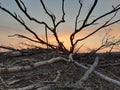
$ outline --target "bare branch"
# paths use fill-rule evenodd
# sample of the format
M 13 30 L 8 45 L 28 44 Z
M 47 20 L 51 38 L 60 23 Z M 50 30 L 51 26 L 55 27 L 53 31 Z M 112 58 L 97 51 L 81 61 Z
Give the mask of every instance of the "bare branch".
M 90 74 L 94 71 L 96 66 L 97 66 L 99 61 L 99 57 L 96 57 L 94 62 L 90 67 L 85 73 L 80 80 L 76 83 L 78 86 L 78 87 L 82 85 L 84 82 L 85 81 L 87 80 Z
M 104 24 L 96 30 L 84 37 L 75 41 L 74 45 L 75 45 L 80 41 L 84 40 L 89 37 L 91 36 L 103 28 L 107 26 L 105 25 L 108 23 L 106 23 Z
M 84 43 L 83 44 L 79 46 L 75 52 L 78 53 L 81 48 L 83 47 Z
M 79 0 L 79 3 L 80 5 L 78 13 L 76 17 L 75 24 L 75 32 L 77 29 L 78 19 L 80 15 L 81 10 L 83 5 L 81 1 L 82 0 Z
M 36 43 L 40 43 L 40 42 L 35 40 L 23 35 L 19 34 L 13 34 L 15 35 L 10 35 L 7 37 L 12 37 L 16 36 L 20 38 L 23 38 Z
M 98 0 L 94 0 L 94 3 L 88 13 L 83 23 L 82 27 L 84 27 L 86 24 L 90 16 L 95 8 L 95 7 L 97 4 Z
M 0 48 L 1 48 L 14 51 L 19 51 L 19 50 L 9 46 L 0 46 Z
M 99 60 L 99 57 L 96 57 L 94 62 L 86 72 L 82 78 L 81 77 L 80 82 L 86 80 L 87 80 L 88 76 L 93 72 L 95 68 L 98 64 Z
M 52 29 L 45 22 L 41 22 L 36 19 L 30 16 L 27 12 L 27 9 L 24 3 L 20 0 L 20 2 L 19 2 L 19 0 L 15 0 L 16 3 L 22 12 L 27 16 L 28 19 L 33 21 L 36 22 L 36 23 L 45 25 L 48 29 L 52 31 Z M 23 7 L 21 5 L 20 3 L 22 3 Z M 23 8 L 23 7 L 25 7 Z
M 24 11 L 27 12 L 27 9 L 25 5 L 22 0 L 19 0 L 20 2 L 23 6 Z M 22 8 L 22 7 L 21 6 L 21 8 Z
M 57 27 L 60 23 L 64 23 L 65 21 L 64 17 L 65 17 L 64 4 L 64 0 L 62 0 L 62 11 L 63 15 L 61 20 L 57 23 L 55 27 Z
M 113 35 L 112 38 L 109 34 L 110 31 L 106 32 L 104 37 L 103 38 L 101 42 L 101 44 L 97 49 L 93 50 L 94 51 L 89 54 L 92 55 L 93 55 L 100 50 L 107 48 L 111 47 L 110 48 L 110 52 L 112 50 L 114 46 L 119 46 L 120 44 L 120 39 L 115 39 L 115 37 Z
M 110 23 L 109 22 L 115 17 L 116 13 L 115 14 L 115 15 L 107 21 L 100 27 L 91 33 L 84 37 L 80 39 L 76 40 L 76 42 L 74 44 L 76 45 L 78 42 L 83 40 L 91 36 L 102 29 L 109 26 L 114 24 L 120 21 L 120 19 Z
M 42 4 L 43 8 L 48 15 L 49 16 L 51 17 L 54 27 L 55 27 L 55 16 L 54 18 L 55 14 L 54 16 L 52 12 L 52 14 L 50 13 L 49 12 L 46 7 L 43 1 L 44 0 L 40 0 L 41 4 Z
M 2 10 L 6 12 L 10 15 L 21 24 L 26 28 L 26 30 L 33 34 L 37 40 L 41 43 L 46 45 L 46 43 L 49 47 L 54 48 L 53 45 L 47 43 L 38 37 L 38 35 L 29 28 L 25 23 L 23 19 L 19 16 L 20 19 L 19 20 L 17 16 L 15 12 L 14 14 L 16 15 L 14 15 L 8 10 L 2 7 L 0 7 Z
M 55 18 L 56 18 L 54 14 L 52 13 L 53 14 L 49 13 L 49 12 L 46 7 L 43 1 L 44 0 L 40 0 L 41 4 L 42 4 L 43 8 L 48 15 L 49 16 L 51 17 L 53 24 L 54 27 L 53 28 L 52 32 L 54 36 L 55 37 L 59 47 L 60 51 L 64 51 L 67 52 L 65 51 L 69 52 L 68 51 L 64 45 L 59 39 L 58 34 L 57 36 L 57 31 L 56 30 L 58 29 L 56 29 L 59 24 L 66 21 L 64 19 L 65 14 L 64 9 L 64 0 L 62 0 L 62 11 L 63 15 L 61 20 L 57 22 L 59 23 L 56 24 L 55 22 Z
M 90 10 L 85 19 L 82 26 L 78 29 L 75 30 L 70 36 L 71 45 L 71 49 L 70 52 L 74 52 L 73 51 L 75 47 L 78 42 L 86 39 L 94 34 L 104 28 L 112 25 L 116 23 L 120 22 L 120 19 L 119 19 L 115 21 L 111 22 L 114 18 L 116 15 L 118 11 L 119 9 L 120 11 L 120 5 L 117 5 L 117 6 L 113 8 L 114 9 L 102 15 L 95 19 L 90 23 L 88 24 L 86 23 L 87 21 L 90 17 L 90 16 L 94 9 L 97 4 L 98 0 L 95 0 L 93 5 Z M 112 14 L 113 12 L 114 14 L 111 18 L 98 28 L 94 31 L 84 37 L 80 39 L 78 39 L 74 42 L 73 43 L 75 35 L 85 28 L 92 25 L 96 24 L 96 20 L 97 21 L 103 18 L 104 18 L 104 17 L 109 15 Z
M 93 0 L 93 3 L 84 20 L 83 21 L 82 25 L 79 28 L 78 25 L 78 19 L 80 16 L 81 11 L 83 6 L 83 4 L 82 0 L 78 0 L 79 2 L 79 6 L 77 16 L 76 14 L 74 25 L 75 23 L 75 30 L 71 33 L 70 37 L 70 41 L 71 45 L 70 46 L 70 50 L 67 50 L 67 49 L 63 43 L 64 42 L 60 41 L 57 31 L 57 28 L 60 24 L 65 22 L 65 0 L 61 0 L 62 2 L 61 7 L 62 11 L 62 15 L 61 20 L 57 21 L 56 20 L 56 16 L 53 12 L 48 9 L 47 8 L 44 2 L 44 0 L 40 0 L 40 2 L 43 8 L 47 15 L 51 18 L 53 25 L 52 29 L 46 22 L 42 21 L 44 22 L 42 22 L 33 17 L 28 13 L 27 8 L 25 4 L 22 0 L 15 0 L 16 3 L 18 7 L 25 15 L 30 21 L 33 21 L 39 24 L 43 24 L 45 26 L 46 40 L 47 41 L 42 40 L 37 34 L 38 33 L 36 33 L 27 26 L 23 18 L 15 13 L 15 12 L 13 13 L 8 10 L 0 5 L 0 9 L 6 12 L 19 22 L 23 26 L 24 26 L 27 31 L 28 31 L 32 34 L 33 34 L 36 39 L 35 42 L 38 41 L 42 44 L 47 45 L 47 47 L 55 48 L 54 47 L 54 46 L 50 44 L 49 43 L 47 37 L 48 39 L 47 34 L 47 30 L 50 30 L 52 32 L 55 39 L 58 45 L 60 51 L 66 52 L 66 51 L 71 53 L 74 52 L 75 49 L 78 43 L 79 42 L 84 40 L 88 38 L 97 32 L 101 30 L 106 27 L 110 26 L 116 23 L 120 22 L 120 19 L 114 20 L 118 13 L 117 13 L 120 9 L 120 4 L 116 5 L 118 6 L 113 6 L 112 4 L 112 10 L 109 11 L 100 16 L 99 16 L 91 21 L 92 22 L 88 22 L 89 20 L 92 16 L 93 10 L 94 12 L 96 5 L 97 7 L 98 0 Z M 98 21 L 99 21 L 104 18 L 110 15 L 112 15 L 113 13 L 113 16 L 108 19 L 101 25 L 96 29 L 89 34 L 84 37 L 80 38 L 79 38 L 75 40 L 75 36 L 82 30 L 84 30 L 84 29 L 93 25 L 95 25 L 99 23 Z M 29 37 L 26 39 L 32 40 Z
M 118 5 L 112 10 L 100 16 L 92 21 L 91 23 L 85 25 L 87 25 L 88 26 L 94 23 L 102 18 L 107 16 L 119 10 L 120 10 L 120 6 L 119 8 L 120 5 L 120 4 Z

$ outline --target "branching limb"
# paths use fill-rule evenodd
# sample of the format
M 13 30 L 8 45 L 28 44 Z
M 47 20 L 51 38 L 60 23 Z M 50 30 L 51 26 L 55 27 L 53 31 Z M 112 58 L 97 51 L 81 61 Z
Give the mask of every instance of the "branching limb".
M 80 15 L 81 11 L 83 5 L 82 0 L 79 0 L 79 3 L 80 5 L 78 13 L 76 17 L 75 24 L 75 31 L 74 32 L 78 31 L 77 30 L 78 23 L 78 19 Z M 71 45 L 71 49 L 73 49 L 75 48 L 74 44 L 73 45 L 74 35 L 71 35 L 70 38 Z M 73 50 L 71 50 L 71 51 L 72 51 Z M 73 47 L 74 47 L 74 48 L 73 48 Z
M 96 33 L 96 32 L 100 31 L 102 29 L 111 25 L 112 25 L 120 21 L 120 19 L 113 22 L 109 23 L 110 21 L 105 22 L 103 25 L 91 33 L 84 37 L 75 41 L 75 43 L 74 43 L 76 45 L 80 41 L 84 40 L 89 37 Z M 109 24 L 108 23 L 109 23 Z
M 52 30 L 45 22 L 41 22 L 36 19 L 32 17 L 28 14 L 27 9 L 25 5 L 22 0 L 15 0 L 16 3 L 22 12 L 26 15 L 28 19 L 33 21 L 39 24 L 41 24 L 45 25 L 48 29 L 52 31 Z M 22 6 L 23 4 L 23 8 Z M 21 4 L 22 4 L 22 5 L 21 6 Z
M 54 28 L 55 26 L 55 19 L 56 21 L 55 17 L 56 18 L 54 14 L 53 13 L 51 14 L 47 9 L 43 1 L 44 0 L 40 0 L 41 4 L 42 4 L 43 8 L 48 15 L 48 17 L 49 15 L 52 20 Z
M 86 39 L 94 34 L 104 28 L 112 25 L 116 23 L 120 22 L 120 19 L 113 21 L 112 21 L 115 17 L 117 14 L 117 13 L 120 9 L 120 4 L 115 7 L 110 11 L 100 16 L 92 21 L 93 22 L 87 23 L 87 22 L 94 9 L 97 4 L 98 0 L 95 0 L 94 3 L 91 8 L 89 12 L 88 12 L 86 17 L 84 21 L 82 26 L 78 29 L 73 32 L 70 36 L 71 45 L 71 49 L 70 52 L 73 52 L 75 47 L 77 44 L 77 43 Z M 115 14 L 113 16 L 102 25 L 92 32 L 84 37 L 80 39 L 78 39 L 74 42 L 73 43 L 75 35 L 85 28 L 93 25 L 98 21 L 105 17 L 109 15 L 112 15 L 110 14 Z
M 9 11 L 9 10 L 7 10 L 6 8 L 4 8 L 2 6 L 0 6 L 0 9 L 1 9 L 10 15 L 10 16 L 12 16 L 14 19 L 17 20 L 20 24 L 22 24 L 25 28 L 26 30 L 33 34 L 38 41 L 43 44 L 48 45 L 49 47 L 54 48 L 53 45 L 47 43 L 38 37 L 38 35 L 25 24 L 24 20 L 19 16 L 19 18 L 18 18 L 17 14 L 15 13 L 14 14 Z M 18 1 L 18 0 L 17 0 Z M 20 19 L 19 19 L 20 18 Z
M 46 28 L 48 28 L 50 31 L 53 32 L 55 37 L 55 36 L 59 45 L 63 49 L 63 47 L 61 46 L 61 43 L 60 40 L 59 40 L 56 31 L 54 31 L 55 29 L 54 30 L 49 27 L 45 22 L 41 22 L 39 21 L 38 20 L 30 16 L 27 12 L 27 9 L 24 3 L 22 2 L 22 0 L 19 1 L 18 0 L 15 0 L 16 3 L 22 12 L 31 20 L 35 21 L 36 23 L 39 23 L 39 24 L 44 24 Z M 46 11 L 47 14 L 51 17 L 52 21 L 53 22 L 54 28 L 56 28 L 60 23 L 63 22 L 64 20 L 63 20 L 64 19 L 64 16 L 65 14 L 63 14 L 62 20 L 59 23 L 57 23 L 57 25 L 55 26 L 55 19 L 56 18 L 55 15 L 53 13 L 51 14 L 51 13 L 49 13 L 49 11 L 46 9 L 45 5 L 42 0 L 40 0 L 41 1 L 41 3 L 45 11 Z M 40 42 L 42 42 L 42 44 L 45 44 L 50 47 L 53 48 L 54 47 L 46 42 L 45 42 L 38 37 L 37 34 L 31 30 L 25 25 L 25 22 L 23 22 L 22 18 L 20 18 L 22 22 L 20 22 L 20 20 L 17 20 L 29 31 L 36 37 L 36 39 L 38 39 Z M 62 9 L 63 10 L 63 13 L 64 13 L 64 0 L 63 0 Z M 17 15 L 15 14 L 16 17 Z M 11 12 L 8 12 L 11 13 Z M 22 5 L 21 5 L 22 4 Z M 22 6 L 23 6 L 23 7 Z M 53 31 L 54 31 L 54 32 Z
M 120 4 L 118 5 L 117 6 L 113 8 L 114 9 L 100 16 L 92 21 L 91 23 L 87 24 L 87 26 L 94 24 L 96 22 L 102 18 L 103 18 L 111 14 L 120 10 Z
M 77 21 L 80 14 L 81 8 L 82 8 L 82 4 L 79 0 L 80 7 L 78 12 L 78 16 L 77 14 L 75 24 L 75 30 L 70 36 L 71 45 L 72 45 L 70 53 L 71 51 L 72 53 L 75 47 L 76 43 L 74 44 L 73 42 L 75 35 L 79 32 L 84 28 L 86 27 L 86 24 L 90 16 L 94 9 L 97 4 L 98 0 L 94 0 L 94 2 L 91 8 L 87 14 L 87 15 L 82 25 L 79 29 L 76 29 L 77 27 Z
M 107 33 L 109 33 L 108 31 L 103 38 L 101 43 L 101 47 L 100 45 L 95 51 L 94 49 L 94 53 L 98 52 L 99 50 L 111 47 L 110 51 L 111 53 L 111 49 L 112 50 L 114 46 L 116 46 L 120 45 L 120 39 L 115 39 L 114 35 L 113 37 L 109 37 L 111 36 Z
M 62 11 L 63 15 L 61 20 L 56 23 L 55 19 L 56 21 L 56 16 L 52 13 L 49 12 L 44 3 L 43 0 L 40 0 L 41 4 L 42 4 L 43 8 L 47 14 L 52 20 L 53 24 L 53 27 L 52 32 L 58 44 L 60 51 L 67 52 L 68 52 L 68 51 L 64 45 L 59 39 L 58 35 L 57 34 L 57 29 L 58 25 L 66 21 L 64 19 L 65 14 L 64 9 L 64 0 L 62 0 Z
M 65 0 L 62 0 L 62 14 L 63 12 L 62 19 L 59 21 L 58 21 L 55 27 L 56 27 L 60 24 L 65 22 L 65 18 L 64 20 L 65 15 L 64 6 Z

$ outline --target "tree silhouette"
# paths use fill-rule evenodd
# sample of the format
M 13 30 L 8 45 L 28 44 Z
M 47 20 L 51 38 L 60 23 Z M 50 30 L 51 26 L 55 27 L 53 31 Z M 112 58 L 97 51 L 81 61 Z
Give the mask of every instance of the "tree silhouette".
M 27 39 L 31 41 L 45 45 L 48 47 L 55 49 L 57 48 L 59 50 L 63 52 L 73 53 L 74 52 L 76 47 L 78 43 L 86 39 L 94 34 L 99 31 L 103 29 L 119 22 L 120 20 L 120 18 L 116 19 L 117 20 L 113 19 L 117 16 L 119 9 L 120 11 L 120 4 L 119 4 L 115 6 L 111 6 L 112 8 L 111 10 L 95 18 L 91 21 L 88 20 L 92 17 L 93 10 L 94 12 L 96 5 L 97 7 L 98 0 L 94 0 L 94 1 L 84 19 L 81 24 L 80 26 L 79 23 L 79 19 L 81 12 L 81 11 L 83 8 L 83 0 L 78 0 L 79 5 L 79 9 L 77 14 L 75 18 L 76 18 L 74 24 L 74 31 L 70 34 L 69 38 L 70 42 L 70 50 L 67 49 L 64 44 L 59 38 L 57 31 L 58 26 L 60 26 L 60 24 L 65 23 L 65 14 L 66 16 L 65 9 L 65 0 L 61 0 L 62 2 L 61 8 L 62 12 L 61 20 L 57 21 L 56 18 L 57 18 L 53 12 L 48 9 L 43 0 L 40 0 L 40 2 L 45 12 L 51 19 L 53 26 L 54 27 L 50 27 L 47 23 L 43 21 L 39 21 L 39 20 L 31 16 L 28 12 L 27 8 L 25 4 L 22 0 L 15 0 L 16 3 L 19 8 L 22 12 L 29 20 L 34 22 L 38 24 L 44 25 L 45 27 L 45 34 L 46 40 L 42 40 L 41 37 L 38 36 L 37 33 L 34 32 L 34 30 L 30 29 L 29 26 L 27 26 L 24 20 L 20 15 L 15 12 L 12 12 L 6 8 L 1 5 L 2 3 L 0 5 L 0 9 L 7 13 L 20 23 L 20 24 L 36 38 L 36 40 L 33 39 L 27 36 L 18 34 L 12 35 L 15 36 L 16 36 Z M 83 30 L 89 27 L 94 25 L 98 25 L 100 26 L 94 29 L 96 30 L 91 31 L 91 33 L 81 38 L 75 39 L 75 36 Z M 57 45 L 54 45 L 49 42 L 48 35 L 48 30 L 53 33 L 55 39 L 57 43 Z M 106 17 L 110 17 L 105 22 L 100 25 L 99 22 L 102 19 Z
M 88 38 L 95 34 L 95 33 L 104 29 L 110 26 L 119 22 L 120 22 L 120 18 L 118 18 L 119 13 L 120 9 L 120 4 L 116 5 L 117 6 L 112 6 L 111 10 L 110 10 L 105 13 L 98 16 L 96 16 L 92 19 L 95 9 L 100 0 L 92 0 L 93 2 L 91 6 L 86 14 L 85 18 L 80 20 L 81 15 L 84 8 L 83 7 L 84 5 L 83 0 L 78 0 L 79 7 L 73 23 L 74 23 L 74 28 L 73 32 L 69 35 L 70 46 L 69 50 L 65 45 L 60 39 L 59 35 L 58 34 L 58 27 L 66 22 L 65 16 L 68 12 L 65 12 L 65 0 L 61 0 L 61 16 L 60 20 L 56 18 L 58 17 L 49 9 L 47 9 L 47 5 L 45 4 L 44 0 L 39 0 L 41 6 L 50 19 L 52 23 L 52 27 L 47 23 L 45 21 L 41 21 L 36 18 L 35 18 L 28 13 L 28 9 L 23 0 L 13 0 L 24 15 L 30 22 L 32 21 L 38 25 L 43 25 L 45 29 L 45 39 L 43 39 L 32 29 L 27 25 L 24 18 L 17 13 L 11 11 L 5 7 L 0 2 L 0 9 L 5 12 L 9 15 L 11 16 L 18 22 L 29 32 L 36 38 L 34 39 L 26 35 L 18 34 L 11 35 L 8 37 L 12 37 L 17 36 L 39 44 L 45 45 L 50 49 L 46 55 L 46 49 L 39 49 L 43 52 L 38 52 L 37 56 L 33 56 L 31 55 L 35 53 L 30 51 L 32 51 L 35 49 L 30 49 L 26 55 L 26 51 L 22 50 L 15 49 L 10 47 L 0 46 L 0 48 L 2 48 L 12 50 L 16 52 L 7 52 L 0 55 L 4 57 L 2 58 L 0 57 L 1 61 L 0 62 L 0 75 L 1 73 L 0 79 L 1 83 L 0 84 L 1 85 L 0 89 L 17 90 L 33 90 L 31 89 L 40 90 L 55 90 L 60 88 L 61 90 L 64 89 L 74 90 L 89 89 L 93 89 L 89 86 L 91 86 L 95 89 L 98 89 L 99 85 L 103 85 L 103 87 L 106 86 L 108 90 L 108 88 L 105 84 L 106 82 L 102 84 L 98 81 L 102 81 L 103 80 L 96 81 L 97 78 L 93 76 L 94 79 L 92 79 L 93 83 L 95 81 L 96 86 L 92 83 L 86 81 L 90 75 L 92 73 L 93 73 L 102 79 L 111 83 L 108 85 L 115 84 L 115 86 L 120 86 L 120 82 L 118 77 L 119 73 L 117 67 L 113 68 L 113 66 L 120 66 L 119 65 L 119 58 L 117 64 L 115 58 L 110 59 L 110 60 L 103 55 L 104 53 L 100 54 L 96 54 L 97 51 L 111 46 L 110 53 L 114 46 L 119 46 L 120 44 L 120 40 L 113 38 L 115 37 L 110 37 L 107 32 L 103 38 L 101 44 L 97 49 L 93 50 L 90 51 L 92 52 L 87 54 L 81 53 L 79 54 L 73 53 L 78 51 L 84 44 L 83 44 L 78 47 L 78 45 L 79 42 L 83 41 Z M 94 30 L 91 30 L 89 34 L 87 34 L 81 38 L 76 38 L 77 34 L 86 29 L 86 28 L 90 28 L 92 25 L 93 29 Z M 112 71 L 116 69 L 116 70 L 115 74 L 118 74 L 118 75 L 114 75 L 113 73 L 108 71 L 110 68 L 105 72 L 105 71 L 100 68 L 99 72 L 96 70 L 96 66 L 105 67 L 112 66 L 111 72 Z M 57 44 L 51 44 L 49 41 L 48 32 L 52 33 Z M 85 73 L 84 76 L 82 71 L 78 69 L 79 67 L 87 71 Z M 87 64 L 87 59 L 93 63 L 92 65 L 91 63 Z M 22 85 L 22 87 L 19 87 L 22 82 L 27 85 Z M 18 74 L 15 72 L 22 72 L 23 75 Z M 54 62 L 67 62 L 65 63 L 61 63 L 59 64 Z M 81 58 L 77 61 L 79 59 L 76 59 L 77 55 L 81 55 L 77 58 Z M 22 57 L 24 52 L 26 56 L 27 57 Z M 12 58 L 16 56 L 21 56 L 22 58 L 18 57 L 14 58 Z M 45 70 L 43 66 L 43 65 L 47 65 Z M 80 64 L 80 60 L 86 61 L 81 63 Z M 104 74 L 100 73 L 100 71 L 104 71 Z M 65 52 L 63 53 L 56 53 L 57 52 L 56 51 L 60 52 Z M 107 73 L 109 74 L 109 76 L 105 75 L 103 75 Z M 67 79 L 63 80 L 66 76 L 68 78 Z M 55 52 L 50 48 L 57 50 L 55 51 Z M 24 42 L 23 43 L 24 45 L 28 45 Z M 37 81 L 32 80 L 37 78 Z M 103 59 L 105 60 L 104 64 L 102 59 Z M 49 80 L 45 78 L 50 77 Z M 91 60 L 95 59 L 94 62 Z M 79 49 L 75 50 L 77 47 Z M 35 69 L 35 68 L 39 68 L 40 69 Z M 103 20 L 104 18 L 107 20 Z M 102 19 L 102 23 L 100 23 L 101 21 Z M 55 63 L 54 65 L 51 63 Z M 65 73 L 67 73 L 66 75 L 65 77 Z M 7 77 L 5 76 L 3 75 L 7 75 Z M 37 51 L 36 48 L 35 51 Z M 69 77 L 70 80 L 68 80 Z M 7 58 L 10 57 L 9 59 Z M 101 61 L 100 63 L 98 62 Z

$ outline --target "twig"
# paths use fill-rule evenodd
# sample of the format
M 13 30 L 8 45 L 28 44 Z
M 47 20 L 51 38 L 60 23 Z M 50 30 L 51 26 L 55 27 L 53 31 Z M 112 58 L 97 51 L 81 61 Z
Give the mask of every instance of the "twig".
M 19 80 L 15 80 L 7 82 L 9 84 L 7 85 L 12 85 L 16 83 L 21 81 L 21 79 L 17 79 Z
M 59 77 L 60 79 L 61 71 L 57 71 L 57 75 L 55 79 L 53 80 L 54 82 L 58 81 Z
M 116 66 L 120 65 L 120 62 L 115 63 L 107 64 L 98 65 L 98 68 L 111 66 Z
M 12 89 L 6 89 L 9 90 L 30 90 L 36 87 L 34 86 L 36 85 L 30 85 L 25 87 Z
M 5 87 L 8 87 L 7 83 L 3 80 L 1 76 L 0 75 L 0 80 Z
M 9 46 L 0 46 L 0 48 L 1 48 L 14 51 L 19 51 L 19 50 Z

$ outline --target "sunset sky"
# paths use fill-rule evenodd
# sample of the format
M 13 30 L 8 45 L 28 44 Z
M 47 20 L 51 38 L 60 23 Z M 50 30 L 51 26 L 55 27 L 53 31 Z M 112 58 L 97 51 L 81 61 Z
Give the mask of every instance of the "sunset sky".
M 4 11 L 0 10 L 0 45 L 14 46 L 15 47 L 19 48 L 26 47 L 20 44 L 21 42 L 25 42 L 32 45 L 35 43 L 31 42 L 30 42 L 20 38 L 14 37 L 8 37 L 9 35 L 13 35 L 18 33 L 21 34 L 29 36 L 33 38 L 34 38 L 32 34 L 25 30 L 25 28 L 19 23 L 6 13 Z M 74 30 L 74 28 L 75 18 L 78 12 L 79 6 L 78 0 L 65 0 L 65 14 L 66 12 L 65 19 L 65 23 L 61 24 L 58 28 L 58 34 L 61 41 L 64 42 L 65 45 L 68 49 L 70 45 L 69 36 Z M 120 38 L 120 22 L 111 26 L 101 30 L 92 36 L 85 40 L 79 43 L 78 42 L 78 47 L 84 43 L 84 45 L 81 49 L 82 52 L 88 51 L 92 49 L 94 49 L 100 46 L 101 45 L 101 41 L 107 31 L 111 29 L 111 31 L 109 34 L 112 36 L 116 36 L 116 38 Z M 25 21 L 28 26 L 34 31 L 43 39 L 45 39 L 44 34 L 44 25 L 40 25 L 35 23 L 28 20 L 25 16 L 20 10 L 17 6 L 14 0 L 0 0 L 2 6 L 14 13 L 15 12 L 19 14 Z M 49 17 L 45 12 L 42 7 L 40 0 L 22 0 L 25 4 L 27 8 L 29 14 L 33 17 L 41 21 L 45 21 L 50 27 L 52 27 L 52 23 L 50 18 Z M 112 5 L 115 6 L 119 4 L 120 4 L 120 0 L 99 0 L 97 5 L 89 20 L 90 21 L 91 21 L 101 15 L 113 9 Z M 63 0 L 43 0 L 47 8 L 48 9 L 53 13 L 56 15 L 57 20 L 60 20 L 62 15 L 61 6 L 61 1 Z M 102 19 L 98 22 L 100 24 L 98 25 L 93 25 L 92 27 L 86 28 L 78 34 L 77 35 L 75 38 L 81 38 L 87 35 L 91 32 L 101 25 L 110 18 L 113 14 L 110 15 Z M 80 26 L 90 8 L 93 3 L 94 0 L 83 0 L 83 6 L 81 14 L 79 18 L 79 20 L 82 22 L 78 22 Z M 54 44 L 56 43 L 54 40 L 52 33 L 49 32 L 49 41 Z M 119 19 L 120 19 L 120 10 L 117 15 L 114 20 Z M 120 51 L 120 50 L 116 49 L 118 50 L 115 49 L 115 51 Z

